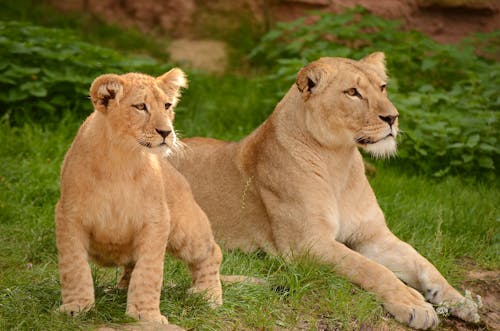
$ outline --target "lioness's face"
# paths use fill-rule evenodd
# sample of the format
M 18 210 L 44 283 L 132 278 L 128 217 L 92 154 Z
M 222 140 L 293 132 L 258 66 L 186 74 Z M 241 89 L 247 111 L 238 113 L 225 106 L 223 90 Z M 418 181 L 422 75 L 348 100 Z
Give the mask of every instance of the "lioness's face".
M 398 131 L 398 112 L 387 96 L 386 88 L 387 82 L 383 53 L 374 53 L 360 61 L 356 61 L 342 58 L 323 58 L 310 64 L 301 70 L 297 79 L 297 85 L 302 91 L 307 112 L 306 123 L 313 135 L 324 144 L 337 145 L 356 144 L 377 157 L 389 156 L 396 152 L 396 138 Z
M 170 150 L 176 143 L 176 136 L 173 126 L 174 114 L 173 110 L 178 100 L 180 88 L 186 86 L 185 75 L 180 69 L 173 69 L 159 78 L 154 78 L 147 75 L 136 73 L 129 73 L 121 76 L 113 75 L 103 75 L 96 79 L 91 88 L 91 96 L 96 109 L 104 113 L 109 124 L 118 138 L 122 143 L 147 149 L 156 153 L 164 153 Z

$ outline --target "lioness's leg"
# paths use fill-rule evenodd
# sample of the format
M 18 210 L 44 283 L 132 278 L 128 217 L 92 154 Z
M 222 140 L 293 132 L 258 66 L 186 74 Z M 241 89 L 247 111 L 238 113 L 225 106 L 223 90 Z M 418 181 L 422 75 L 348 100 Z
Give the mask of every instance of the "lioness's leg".
M 166 229 L 159 227 L 153 226 L 154 222 L 150 222 L 135 239 L 138 244 L 135 254 L 137 258 L 135 265 L 130 276 L 130 281 L 128 286 L 127 305 L 126 314 L 140 320 L 157 322 L 167 324 L 168 322 L 167 318 L 160 313 L 159 307 L 162 283 L 163 277 L 164 261 L 168 233 Z
M 479 316 L 477 312 L 478 306 L 472 301 L 465 298 L 456 290 L 452 287 L 432 264 L 418 253 L 414 248 L 399 239 L 387 229 L 378 233 L 368 240 L 357 244 L 355 249 L 365 256 L 384 265 L 391 270 L 401 279 L 406 283 L 423 293 L 426 299 L 435 304 L 440 304 L 445 303 L 449 305 L 451 314 L 467 321 L 474 322 L 479 322 Z
M 92 307 L 94 303 L 94 290 L 90 267 L 89 267 L 87 251 L 82 241 L 85 235 L 83 231 L 69 224 L 68 221 L 56 212 L 56 237 L 58 252 L 58 264 L 61 284 L 62 304 L 59 310 L 73 316 Z
M 315 235 L 316 239 L 322 245 L 314 245 L 310 248 L 309 253 L 328 263 L 333 265 L 335 272 L 347 278 L 363 288 L 376 294 L 383 302 L 384 308 L 392 314 L 396 320 L 418 329 L 426 329 L 435 327 L 438 323 L 438 318 L 432 306 L 425 302 L 424 298 L 416 291 L 402 283 L 394 274 L 394 273 L 379 263 L 372 261 L 334 240 L 325 238 L 321 235 Z
M 274 201 L 273 208 L 267 208 L 273 225 L 273 234 L 279 251 L 287 256 L 290 252 L 297 253 L 307 253 L 333 266 L 335 272 L 347 278 L 354 283 L 369 291 L 375 293 L 383 302 L 384 307 L 399 321 L 417 329 L 428 329 L 434 327 L 438 324 L 438 317 L 432 306 L 426 302 L 422 295 L 399 280 L 394 273 L 384 266 L 367 258 L 335 240 L 335 232 L 336 220 L 333 216 L 322 218 L 318 212 L 322 206 L 312 201 L 307 204 L 302 205 L 300 209 L 296 208 L 296 204 L 286 203 L 279 204 Z M 291 217 L 297 217 L 298 221 Z
M 187 263 L 191 272 L 193 281 L 192 292 L 205 292 L 209 301 L 215 306 L 222 305 L 222 290 L 219 271 L 222 260 L 222 254 L 220 249 L 213 238 L 209 222 L 205 215 L 193 200 L 184 203 L 192 203 L 191 207 L 184 206 L 182 213 L 172 212 L 172 234 L 169 243 L 169 249 L 173 254 Z

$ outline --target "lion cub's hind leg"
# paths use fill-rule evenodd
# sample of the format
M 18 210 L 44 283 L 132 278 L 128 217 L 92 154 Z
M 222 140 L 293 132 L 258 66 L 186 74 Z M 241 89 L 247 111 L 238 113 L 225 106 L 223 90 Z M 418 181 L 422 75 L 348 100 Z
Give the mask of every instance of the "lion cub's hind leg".
M 187 263 L 192 275 L 192 286 L 189 292 L 196 293 L 201 293 L 205 294 L 210 304 L 214 308 L 222 304 L 222 290 L 219 270 L 222 260 L 222 253 L 220 248 L 214 240 L 208 219 L 202 210 L 194 201 L 194 199 L 189 200 L 185 199 L 180 204 L 176 204 L 175 207 L 182 207 L 176 211 L 184 211 L 178 213 L 172 212 L 172 219 L 173 219 L 171 240 L 169 242 L 169 250 L 176 256 Z M 186 213 L 187 209 L 192 212 Z M 192 204 L 189 207 L 185 204 Z
M 178 245 L 179 241 L 173 244 L 170 249 L 173 254 L 187 263 L 192 276 L 192 286 L 188 291 L 192 293 L 201 293 L 205 295 L 210 304 L 213 308 L 222 305 L 222 289 L 219 271 L 222 260 L 222 253 L 219 247 L 211 237 L 206 235 L 204 244 L 200 243 L 197 239 L 188 239 L 184 241 L 184 245 Z
M 202 260 L 196 261 L 189 264 L 189 268 L 191 272 L 193 280 L 193 285 L 190 289 L 190 292 L 195 293 L 202 293 L 206 294 L 210 304 L 213 308 L 222 305 L 222 290 L 219 271 L 220 265 L 222 261 L 222 253 L 218 245 L 213 242 L 206 258 Z

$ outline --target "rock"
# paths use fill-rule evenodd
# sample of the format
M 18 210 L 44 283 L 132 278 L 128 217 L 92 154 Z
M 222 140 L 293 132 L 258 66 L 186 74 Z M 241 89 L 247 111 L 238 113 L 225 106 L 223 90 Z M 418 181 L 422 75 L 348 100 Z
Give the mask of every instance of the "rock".
M 171 60 L 191 68 L 200 69 L 209 73 L 214 73 L 219 74 L 224 72 L 228 63 L 226 48 L 226 44 L 224 42 L 216 40 L 197 40 L 179 39 L 173 41 L 168 48 Z

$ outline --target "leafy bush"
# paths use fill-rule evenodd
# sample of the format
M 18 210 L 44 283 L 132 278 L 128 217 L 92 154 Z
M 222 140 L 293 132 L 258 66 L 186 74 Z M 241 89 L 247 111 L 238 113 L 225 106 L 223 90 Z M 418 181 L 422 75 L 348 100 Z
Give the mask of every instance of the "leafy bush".
M 8 114 L 12 123 L 18 123 L 27 118 L 36 121 L 48 121 L 61 117 L 61 112 L 70 110 L 81 115 L 90 113 L 91 104 L 86 98 L 91 81 L 100 74 L 110 72 L 121 73 L 133 71 L 148 72 L 160 72 L 167 69 L 150 58 L 125 56 L 113 50 L 96 46 L 83 42 L 69 30 L 44 28 L 20 22 L 0 22 L 0 115 Z
M 340 14 L 312 13 L 312 17 L 299 19 L 289 23 L 280 23 L 265 35 L 249 56 L 254 62 L 268 65 L 276 71 L 267 78 L 276 81 L 287 81 L 278 92 L 281 96 L 293 81 L 300 66 L 324 56 L 337 56 L 358 59 L 374 51 L 382 51 L 386 53 L 388 70 L 393 76 L 388 87 L 391 97 L 400 111 L 402 135 L 399 158 L 406 166 L 411 165 L 426 172 L 441 176 L 447 173 L 465 173 L 494 177 L 495 164 L 499 161 L 500 150 L 497 146 L 498 142 L 500 97 L 498 92 L 500 64 L 476 55 L 472 40 L 466 41 L 459 46 L 439 44 L 417 32 L 404 32 L 398 22 L 390 21 L 371 15 L 364 8 L 358 7 Z M 492 54 L 498 54 L 500 32 L 482 36 L 481 42 L 487 45 L 496 45 L 496 49 L 487 49 Z

